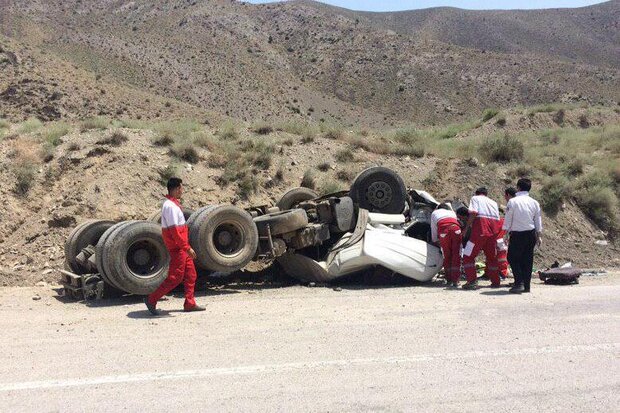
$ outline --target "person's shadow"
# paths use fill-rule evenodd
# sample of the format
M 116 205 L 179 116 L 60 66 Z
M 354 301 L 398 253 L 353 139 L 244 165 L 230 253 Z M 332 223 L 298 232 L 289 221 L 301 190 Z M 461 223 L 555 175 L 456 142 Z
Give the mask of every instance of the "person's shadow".
M 485 295 L 492 296 L 499 296 L 508 295 L 510 294 L 508 290 L 493 290 L 489 291 L 484 291 L 479 294 Z

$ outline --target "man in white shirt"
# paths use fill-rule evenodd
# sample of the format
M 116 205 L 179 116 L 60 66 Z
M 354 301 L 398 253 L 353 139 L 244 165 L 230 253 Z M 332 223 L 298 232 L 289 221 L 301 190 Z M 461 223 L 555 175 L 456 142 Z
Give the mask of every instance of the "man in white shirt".
M 541 244 L 542 222 L 541 208 L 538 202 L 528 195 L 531 188 L 531 180 L 522 177 L 517 183 L 517 191 L 516 196 L 508 201 L 503 228 L 509 235 L 508 260 L 512 270 L 515 280 L 514 286 L 510 289 L 510 293 L 518 294 L 530 292 L 530 284 L 533 267 L 534 247 Z

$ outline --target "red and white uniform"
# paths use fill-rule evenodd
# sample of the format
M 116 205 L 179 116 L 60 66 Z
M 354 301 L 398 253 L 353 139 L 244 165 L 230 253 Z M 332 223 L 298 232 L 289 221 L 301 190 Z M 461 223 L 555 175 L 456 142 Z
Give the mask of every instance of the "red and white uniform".
M 480 251 L 484 252 L 486 258 L 485 262 L 487 270 L 487 274 L 493 284 L 500 284 L 498 269 L 497 254 L 497 245 L 498 235 L 501 229 L 499 209 L 497 203 L 484 195 L 476 195 L 471 198 L 469 209 L 469 213 L 475 216 L 472 227 L 470 238 L 463 251 L 463 266 L 468 282 L 474 282 L 477 278 L 475 264 L 475 260 Z
M 181 206 L 178 200 L 171 196 L 167 195 L 162 207 L 161 222 L 163 240 L 170 254 L 170 263 L 168 276 L 158 288 L 157 290 L 148 296 L 148 300 L 151 304 L 155 305 L 159 299 L 174 289 L 182 282 L 184 283 L 185 295 L 184 309 L 188 309 L 192 308 L 196 305 L 194 294 L 195 284 L 197 276 L 193 260 L 188 253 L 190 248 L 189 239 L 189 233 Z
M 460 274 L 461 256 L 460 252 L 462 241 L 462 231 L 457 219 L 456 215 L 452 210 L 438 209 L 431 214 L 431 237 L 433 242 L 439 241 L 443 256 L 443 265 L 446 275 L 446 280 L 454 282 L 458 282 L 460 278 Z
M 507 254 L 508 248 L 505 242 L 504 237 L 507 232 L 501 229 L 497 237 L 496 259 L 497 259 L 499 275 L 505 279 L 508 275 L 508 265 Z M 503 226 L 504 218 L 500 218 L 500 228 Z M 485 275 L 488 276 L 489 274 L 489 270 L 485 268 Z

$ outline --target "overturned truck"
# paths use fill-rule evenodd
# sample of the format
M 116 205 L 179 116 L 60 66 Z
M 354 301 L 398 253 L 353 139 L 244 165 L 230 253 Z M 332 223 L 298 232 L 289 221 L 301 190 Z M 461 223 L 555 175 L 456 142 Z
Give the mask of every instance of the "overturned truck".
M 393 171 L 383 167 L 372 167 L 361 172 L 354 180 L 349 190 L 320 197 L 309 188 L 294 188 L 283 194 L 274 207 L 263 206 L 244 209 L 231 205 L 208 205 L 196 210 L 184 210 L 189 232 L 190 243 L 197 254 L 196 265 L 206 273 L 230 273 L 244 269 L 252 261 L 277 262 L 288 275 L 305 282 L 328 282 L 340 277 L 379 266 L 395 273 L 421 281 L 430 281 L 441 268 L 441 254 L 438 248 L 430 244 L 430 214 L 438 203 L 426 191 L 406 190 L 402 179 Z M 76 298 L 100 298 L 112 292 L 144 295 L 153 291 L 167 276 L 169 257 L 161 236 L 160 213 L 155 213 L 149 220 L 116 222 L 107 220 L 91 220 L 80 224 L 71 232 L 65 243 L 65 269 L 61 271 L 66 293 Z

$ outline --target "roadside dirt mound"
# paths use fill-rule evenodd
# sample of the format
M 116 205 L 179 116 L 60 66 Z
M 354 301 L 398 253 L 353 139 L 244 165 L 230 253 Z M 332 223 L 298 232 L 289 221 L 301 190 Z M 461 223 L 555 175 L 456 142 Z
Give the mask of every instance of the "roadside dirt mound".
M 168 148 L 154 145 L 152 130 L 115 129 L 83 132 L 75 131 L 62 138 L 48 162 L 38 160 L 42 145 L 32 135 L 26 134 L 5 139 L 0 147 L 0 193 L 0 285 L 29 285 L 41 281 L 56 281 L 58 276 L 56 270 L 63 267 L 63 242 L 70 231 L 77 223 L 90 218 L 102 218 L 118 220 L 146 218 L 159 209 L 164 190 L 160 182 L 162 170 L 172 163 L 179 162 Z M 410 187 L 426 189 L 440 199 L 459 197 L 467 201 L 476 186 L 486 185 L 495 199 L 499 198 L 509 178 L 501 166 L 491 172 L 479 164 L 459 160 L 425 157 L 418 159 L 369 153 L 359 149 L 353 152 L 353 159 L 343 160 L 341 152 L 350 146 L 343 142 L 320 137 L 303 145 L 302 137 L 282 132 L 275 132 L 266 137 L 255 136 L 251 139 L 269 139 L 274 146 L 270 166 L 252 171 L 261 184 L 256 193 L 243 201 L 238 194 L 240 181 L 222 185 L 223 169 L 209 166 L 211 151 L 197 147 L 197 163 L 182 162 L 178 165 L 180 174 L 188 186 L 183 204 L 191 208 L 218 203 L 235 203 L 241 206 L 272 204 L 285 189 L 299 185 L 305 172 L 311 169 L 318 189 L 339 189 L 348 187 L 348 181 L 364 168 L 379 164 L 396 170 Z M 585 267 L 617 265 L 618 249 L 614 245 L 602 246 L 593 243 L 602 235 L 575 206 L 570 205 L 556 217 L 545 217 L 545 247 L 537 256 L 538 265 L 549 264 L 555 260 L 568 260 Z M 28 179 L 29 189 L 24 196 L 17 193 L 21 180 Z M 121 134 L 128 139 L 109 139 L 113 133 Z M 241 135 L 249 136 L 251 132 L 244 130 Z

